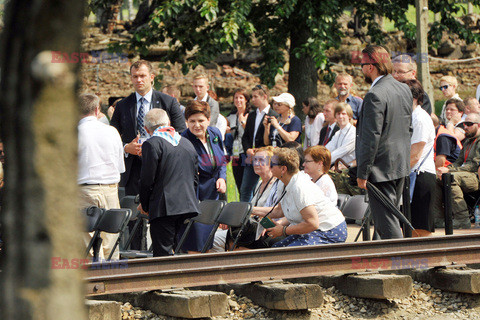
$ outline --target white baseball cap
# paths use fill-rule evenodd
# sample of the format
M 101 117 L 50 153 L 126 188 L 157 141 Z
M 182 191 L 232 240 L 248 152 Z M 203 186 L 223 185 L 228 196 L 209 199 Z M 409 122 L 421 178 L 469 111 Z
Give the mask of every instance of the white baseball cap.
M 293 108 L 295 105 L 295 99 L 293 95 L 289 93 L 283 93 L 278 96 L 274 97 L 273 96 L 273 100 L 278 103 L 284 103 L 288 105 L 289 105 L 290 108 Z

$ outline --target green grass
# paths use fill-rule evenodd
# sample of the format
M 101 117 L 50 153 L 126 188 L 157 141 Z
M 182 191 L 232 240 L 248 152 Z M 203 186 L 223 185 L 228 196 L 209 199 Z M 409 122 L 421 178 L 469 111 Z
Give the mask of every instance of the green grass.
M 238 191 L 236 187 L 235 181 L 232 170 L 232 162 L 229 162 L 227 166 L 227 201 L 230 202 L 234 202 L 239 201 L 239 195 Z

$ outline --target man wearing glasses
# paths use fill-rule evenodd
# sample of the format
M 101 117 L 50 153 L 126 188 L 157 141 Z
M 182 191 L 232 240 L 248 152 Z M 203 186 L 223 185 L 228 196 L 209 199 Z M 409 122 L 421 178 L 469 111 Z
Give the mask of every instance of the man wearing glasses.
M 382 46 L 367 46 L 362 52 L 362 69 L 366 82 L 373 84 L 365 96 L 357 125 L 356 136 L 357 183 L 360 188 L 366 189 L 367 180 L 374 185 L 394 204 L 398 207 L 403 189 L 405 178 L 410 173 L 410 147 L 413 97 L 411 91 L 407 85 L 395 80 L 392 76 L 393 66 L 388 52 Z M 399 220 L 376 198 L 372 196 L 369 204 L 376 229 L 381 239 L 402 238 L 403 236 Z
M 480 115 L 472 113 L 468 115 L 464 122 L 465 134 L 466 138 L 459 156 L 455 162 L 446 167 L 441 167 L 437 168 L 437 192 L 434 193 L 436 198 L 433 200 L 434 205 L 433 209 L 435 217 L 435 223 L 436 227 L 444 227 L 444 212 L 442 208 L 442 201 L 441 178 L 442 174 L 449 172 L 453 175 L 452 192 L 453 229 L 467 229 L 471 227 L 468 208 L 463 196 L 464 192 L 473 192 L 478 190 L 479 180 L 477 174 L 480 161 L 480 133 L 479 129 Z
M 401 82 L 407 80 L 411 80 L 416 79 L 417 65 L 414 59 L 410 55 L 406 54 L 401 54 L 403 55 L 399 55 L 392 59 L 393 66 L 393 70 L 392 75 L 395 79 Z M 424 109 L 429 115 L 432 114 L 432 109 L 431 102 L 426 92 L 424 92 L 423 99 L 422 109 Z

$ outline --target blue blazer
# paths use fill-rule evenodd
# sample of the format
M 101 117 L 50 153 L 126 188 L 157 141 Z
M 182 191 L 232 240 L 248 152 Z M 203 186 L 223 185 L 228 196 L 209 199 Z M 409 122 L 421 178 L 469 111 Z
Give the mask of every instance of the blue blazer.
M 216 181 L 220 178 L 226 179 L 226 156 L 224 152 L 224 146 L 219 128 L 214 127 L 208 127 L 207 130 L 208 140 L 212 149 L 216 165 L 212 165 L 206 149 L 202 142 L 188 129 L 183 132 L 182 136 L 189 140 L 193 145 L 198 155 L 198 164 L 199 180 L 197 197 L 201 201 L 207 199 L 214 200 L 218 200 L 218 193 L 216 190 Z

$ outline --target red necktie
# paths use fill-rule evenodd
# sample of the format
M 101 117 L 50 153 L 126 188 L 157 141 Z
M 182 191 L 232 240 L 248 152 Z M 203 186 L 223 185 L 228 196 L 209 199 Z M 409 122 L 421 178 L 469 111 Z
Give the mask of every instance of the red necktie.
M 329 135 L 331 130 L 330 126 L 328 126 L 326 132 L 326 133 L 323 144 L 324 146 L 328 143 L 329 139 Z

